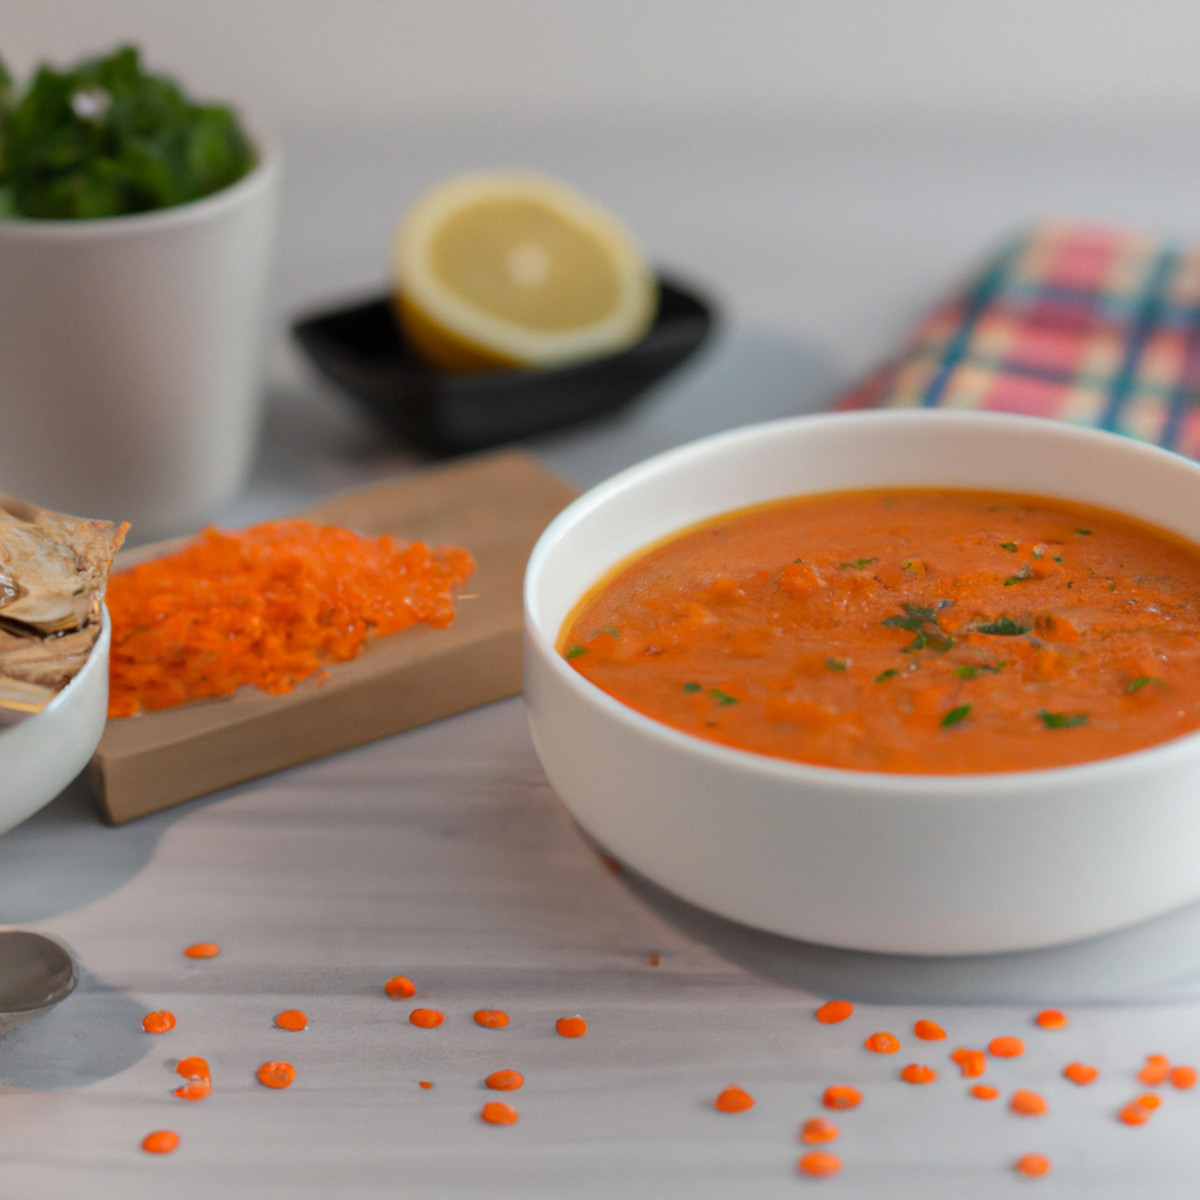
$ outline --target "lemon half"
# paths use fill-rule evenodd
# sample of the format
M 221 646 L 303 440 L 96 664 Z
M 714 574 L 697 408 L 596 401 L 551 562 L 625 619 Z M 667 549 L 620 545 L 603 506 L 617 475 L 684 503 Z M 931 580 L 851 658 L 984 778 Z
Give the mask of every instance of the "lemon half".
M 640 341 L 654 319 L 658 300 L 657 284 L 636 241 L 617 217 L 578 189 L 551 176 L 535 172 L 505 171 L 456 176 L 421 197 L 396 231 L 394 272 L 399 320 L 415 350 L 430 366 L 451 371 L 549 367 L 613 353 Z

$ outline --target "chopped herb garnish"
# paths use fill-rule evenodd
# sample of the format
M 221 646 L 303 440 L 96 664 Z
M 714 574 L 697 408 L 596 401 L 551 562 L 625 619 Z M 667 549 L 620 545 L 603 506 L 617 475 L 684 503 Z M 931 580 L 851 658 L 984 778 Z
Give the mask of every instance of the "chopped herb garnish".
M 878 555 L 874 557 L 860 558 L 843 562 L 838 564 L 839 569 L 861 569 L 870 564 L 879 561 Z
M 1087 724 L 1088 718 L 1087 714 L 1081 713 L 1052 713 L 1045 710 L 1038 710 L 1037 715 L 1047 729 L 1070 728 L 1080 727 Z
M 946 728 L 957 724 L 966 718 L 973 706 L 969 704 L 965 704 L 956 707 L 948 711 L 941 719 L 939 723 L 941 728 Z
M 1025 623 L 1017 621 L 1009 617 L 1001 617 L 996 620 L 976 627 L 976 632 L 1000 636 L 1018 636 L 1029 632 L 1032 623 Z
M 886 669 L 874 678 L 874 683 L 879 683 L 896 676 L 900 674 L 899 670 L 892 668 L 894 669 Z
M 682 686 L 683 691 L 690 694 L 700 692 L 702 688 L 701 684 L 697 682 L 685 682 Z
M 1004 580 L 1004 586 L 1011 586 L 1020 582 L 1033 578 L 1033 573 L 1029 564 L 1024 564 L 1018 572 Z
M 733 705 L 740 702 L 734 697 L 717 688 L 709 689 L 709 695 L 718 705 L 722 706 Z
M 1127 685 L 1126 693 L 1134 693 L 1152 682 L 1160 685 L 1164 685 L 1164 681 L 1156 677 L 1147 675 L 1138 678 L 1132 681 Z
M 1057 556 L 1053 556 L 1053 561 L 1060 564 L 1063 564 L 1064 560 L 1062 556 Z
M 956 673 L 960 678 L 967 679 L 975 678 L 981 673 L 997 674 L 1006 664 L 1003 660 L 993 665 L 985 664 L 970 664 L 958 667 Z
M 847 667 L 847 660 L 829 657 L 826 657 L 825 664 L 829 670 L 838 671 L 845 671 Z
M 1017 543 L 1010 541 L 1000 542 L 1000 547 L 1006 551 L 1015 553 L 1018 549 Z
M 569 660 L 585 655 L 588 651 L 584 646 L 577 644 L 573 644 L 566 652 L 565 657 Z
M 603 628 L 599 631 L 615 639 L 620 638 L 620 632 L 618 628 L 610 625 Z
M 1077 534 L 1084 536 L 1091 536 L 1092 532 L 1090 529 L 1084 528 L 1077 528 L 1073 531 Z
M 903 607 L 906 615 L 897 615 L 884 619 L 880 624 L 889 627 L 901 628 L 915 634 L 913 642 L 904 648 L 905 652 L 929 648 L 941 653 L 947 652 L 954 644 L 954 639 L 940 630 L 937 624 L 935 609 L 906 603 Z M 951 601 L 939 602 L 938 608 L 947 607 Z

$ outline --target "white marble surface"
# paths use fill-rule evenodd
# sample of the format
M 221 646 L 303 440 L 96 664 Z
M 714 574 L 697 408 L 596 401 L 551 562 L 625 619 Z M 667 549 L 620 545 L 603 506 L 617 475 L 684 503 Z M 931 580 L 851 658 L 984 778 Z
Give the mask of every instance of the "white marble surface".
M 80 990 L 53 1013 L 0 1038 L 0 1196 L 17 1198 L 268 1197 L 791 1197 L 807 1190 L 862 1199 L 1004 1197 L 1028 1187 L 1071 1200 L 1194 1196 L 1200 1175 L 1200 1093 L 1169 1090 L 1150 1124 L 1132 1130 L 1114 1116 L 1142 1088 L 1133 1076 L 1148 1052 L 1200 1063 L 1200 905 L 1090 944 L 979 960 L 905 960 L 804 946 L 730 926 L 608 869 L 578 835 L 544 781 L 516 698 L 114 829 L 101 825 L 82 781 L 0 842 L 0 923 L 50 932 L 72 946 L 84 968 Z M 1190 236 L 1200 230 L 1200 167 L 1189 122 L 1099 129 L 1064 121 L 1019 127 L 753 124 L 494 128 L 484 119 L 471 126 L 356 129 L 293 136 L 278 277 L 271 403 L 257 477 L 230 522 L 277 514 L 309 499 L 416 466 L 304 367 L 282 330 L 290 314 L 379 286 L 393 219 L 421 187 L 457 167 L 512 161 L 553 169 L 605 197 L 640 231 L 652 253 L 713 294 L 726 318 L 708 352 L 619 418 L 531 443 L 550 464 L 585 486 L 643 455 L 715 428 L 817 407 L 890 346 L 930 300 L 1000 236 L 1042 214 L 1077 213 Z M 1026 1037 L 1027 1055 L 989 1066 L 988 1082 L 1042 1091 L 1052 1111 L 1034 1119 L 970 1098 L 946 1055 L 1004 1032 Z M 797 1176 L 797 1129 L 832 1082 L 858 1085 L 864 1105 L 838 1117 L 843 1175 L 820 1183 Z M 525 1072 L 516 1127 L 488 1127 L 478 1119 L 486 1073 L 503 1066 Z M 408 974 L 447 1021 L 439 1030 L 417 1030 L 380 988 L 395 973 Z M 191 1053 L 210 1059 L 215 1090 L 195 1105 L 172 1097 L 174 1060 Z M 297 1083 L 276 1093 L 255 1083 L 254 1068 L 273 1057 L 295 1062 Z M 832 1028 L 813 1021 L 815 1004 L 836 994 L 856 1001 L 855 1018 Z M 756 1095 L 752 1112 L 723 1116 L 710 1102 L 730 1082 Z M 1053 1173 L 1038 1183 L 1017 1178 L 1011 1163 L 1028 1149 L 1050 1155 Z M 183 1142 L 169 1158 L 142 1154 L 140 1138 L 156 1128 L 176 1128 Z M 900 1083 L 896 1069 L 913 1060 L 939 1067 L 941 1079 L 926 1089 Z M 165 1006 L 179 1018 L 174 1032 L 153 1038 L 139 1029 L 142 1014 Z M 1074 1057 L 1101 1068 L 1095 1086 L 1077 1090 L 1059 1072 Z M 860 1044 L 876 1028 L 902 1036 L 899 1056 L 872 1056 Z M 1030 1024 L 1039 1006 L 1065 1007 L 1073 1024 L 1052 1034 Z M 951 1040 L 920 1044 L 908 1032 L 918 1016 L 940 1020 Z M 553 1019 L 578 1012 L 590 1021 L 585 1039 L 559 1039 Z M 295 1035 L 271 1027 L 285 1007 L 305 1009 L 311 1028 Z M 505 1008 L 509 1029 L 481 1030 L 470 1018 L 477 1007 Z M 211 938 L 224 947 L 217 960 L 188 962 L 182 947 Z

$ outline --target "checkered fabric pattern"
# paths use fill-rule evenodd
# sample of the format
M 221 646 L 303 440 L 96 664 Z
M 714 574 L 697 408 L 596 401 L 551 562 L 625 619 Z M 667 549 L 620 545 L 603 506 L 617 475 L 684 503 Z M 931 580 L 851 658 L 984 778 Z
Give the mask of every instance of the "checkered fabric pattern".
M 1169 245 L 1140 233 L 1072 224 L 1043 225 L 1005 247 L 967 288 L 928 315 L 903 351 L 835 405 L 839 410 L 883 406 L 975 409 L 1043 416 L 1101 428 L 1153 442 L 1193 457 L 1200 457 L 1200 246 Z

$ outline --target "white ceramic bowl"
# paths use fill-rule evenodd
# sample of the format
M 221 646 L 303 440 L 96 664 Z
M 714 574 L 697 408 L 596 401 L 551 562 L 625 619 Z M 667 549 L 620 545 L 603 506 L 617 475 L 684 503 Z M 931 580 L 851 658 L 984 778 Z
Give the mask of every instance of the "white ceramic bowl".
M 0 729 L 0 769 L 4 778 L 0 786 L 0 834 L 8 831 L 54 799 L 86 766 L 102 735 L 107 715 L 110 630 L 109 616 L 105 609 L 100 637 L 79 674 L 40 712 Z
M 526 577 L 525 696 L 536 748 L 553 788 L 582 827 L 619 860 L 685 900 L 748 925 L 814 942 L 863 950 L 934 955 L 1000 952 L 1062 943 L 1135 923 L 1200 897 L 1200 733 L 1109 760 L 1049 770 L 957 776 L 892 775 L 804 765 L 726 748 L 682 733 L 632 711 L 587 681 L 555 653 L 556 635 L 575 603 L 607 570 L 648 544 L 706 517 L 771 499 L 811 492 L 880 486 L 966 487 L 1035 493 L 1110 507 L 1200 541 L 1200 464 L 1141 443 L 1048 420 L 993 414 L 895 410 L 803 417 L 735 430 L 673 450 L 623 472 L 572 503 L 547 529 L 532 554 Z

